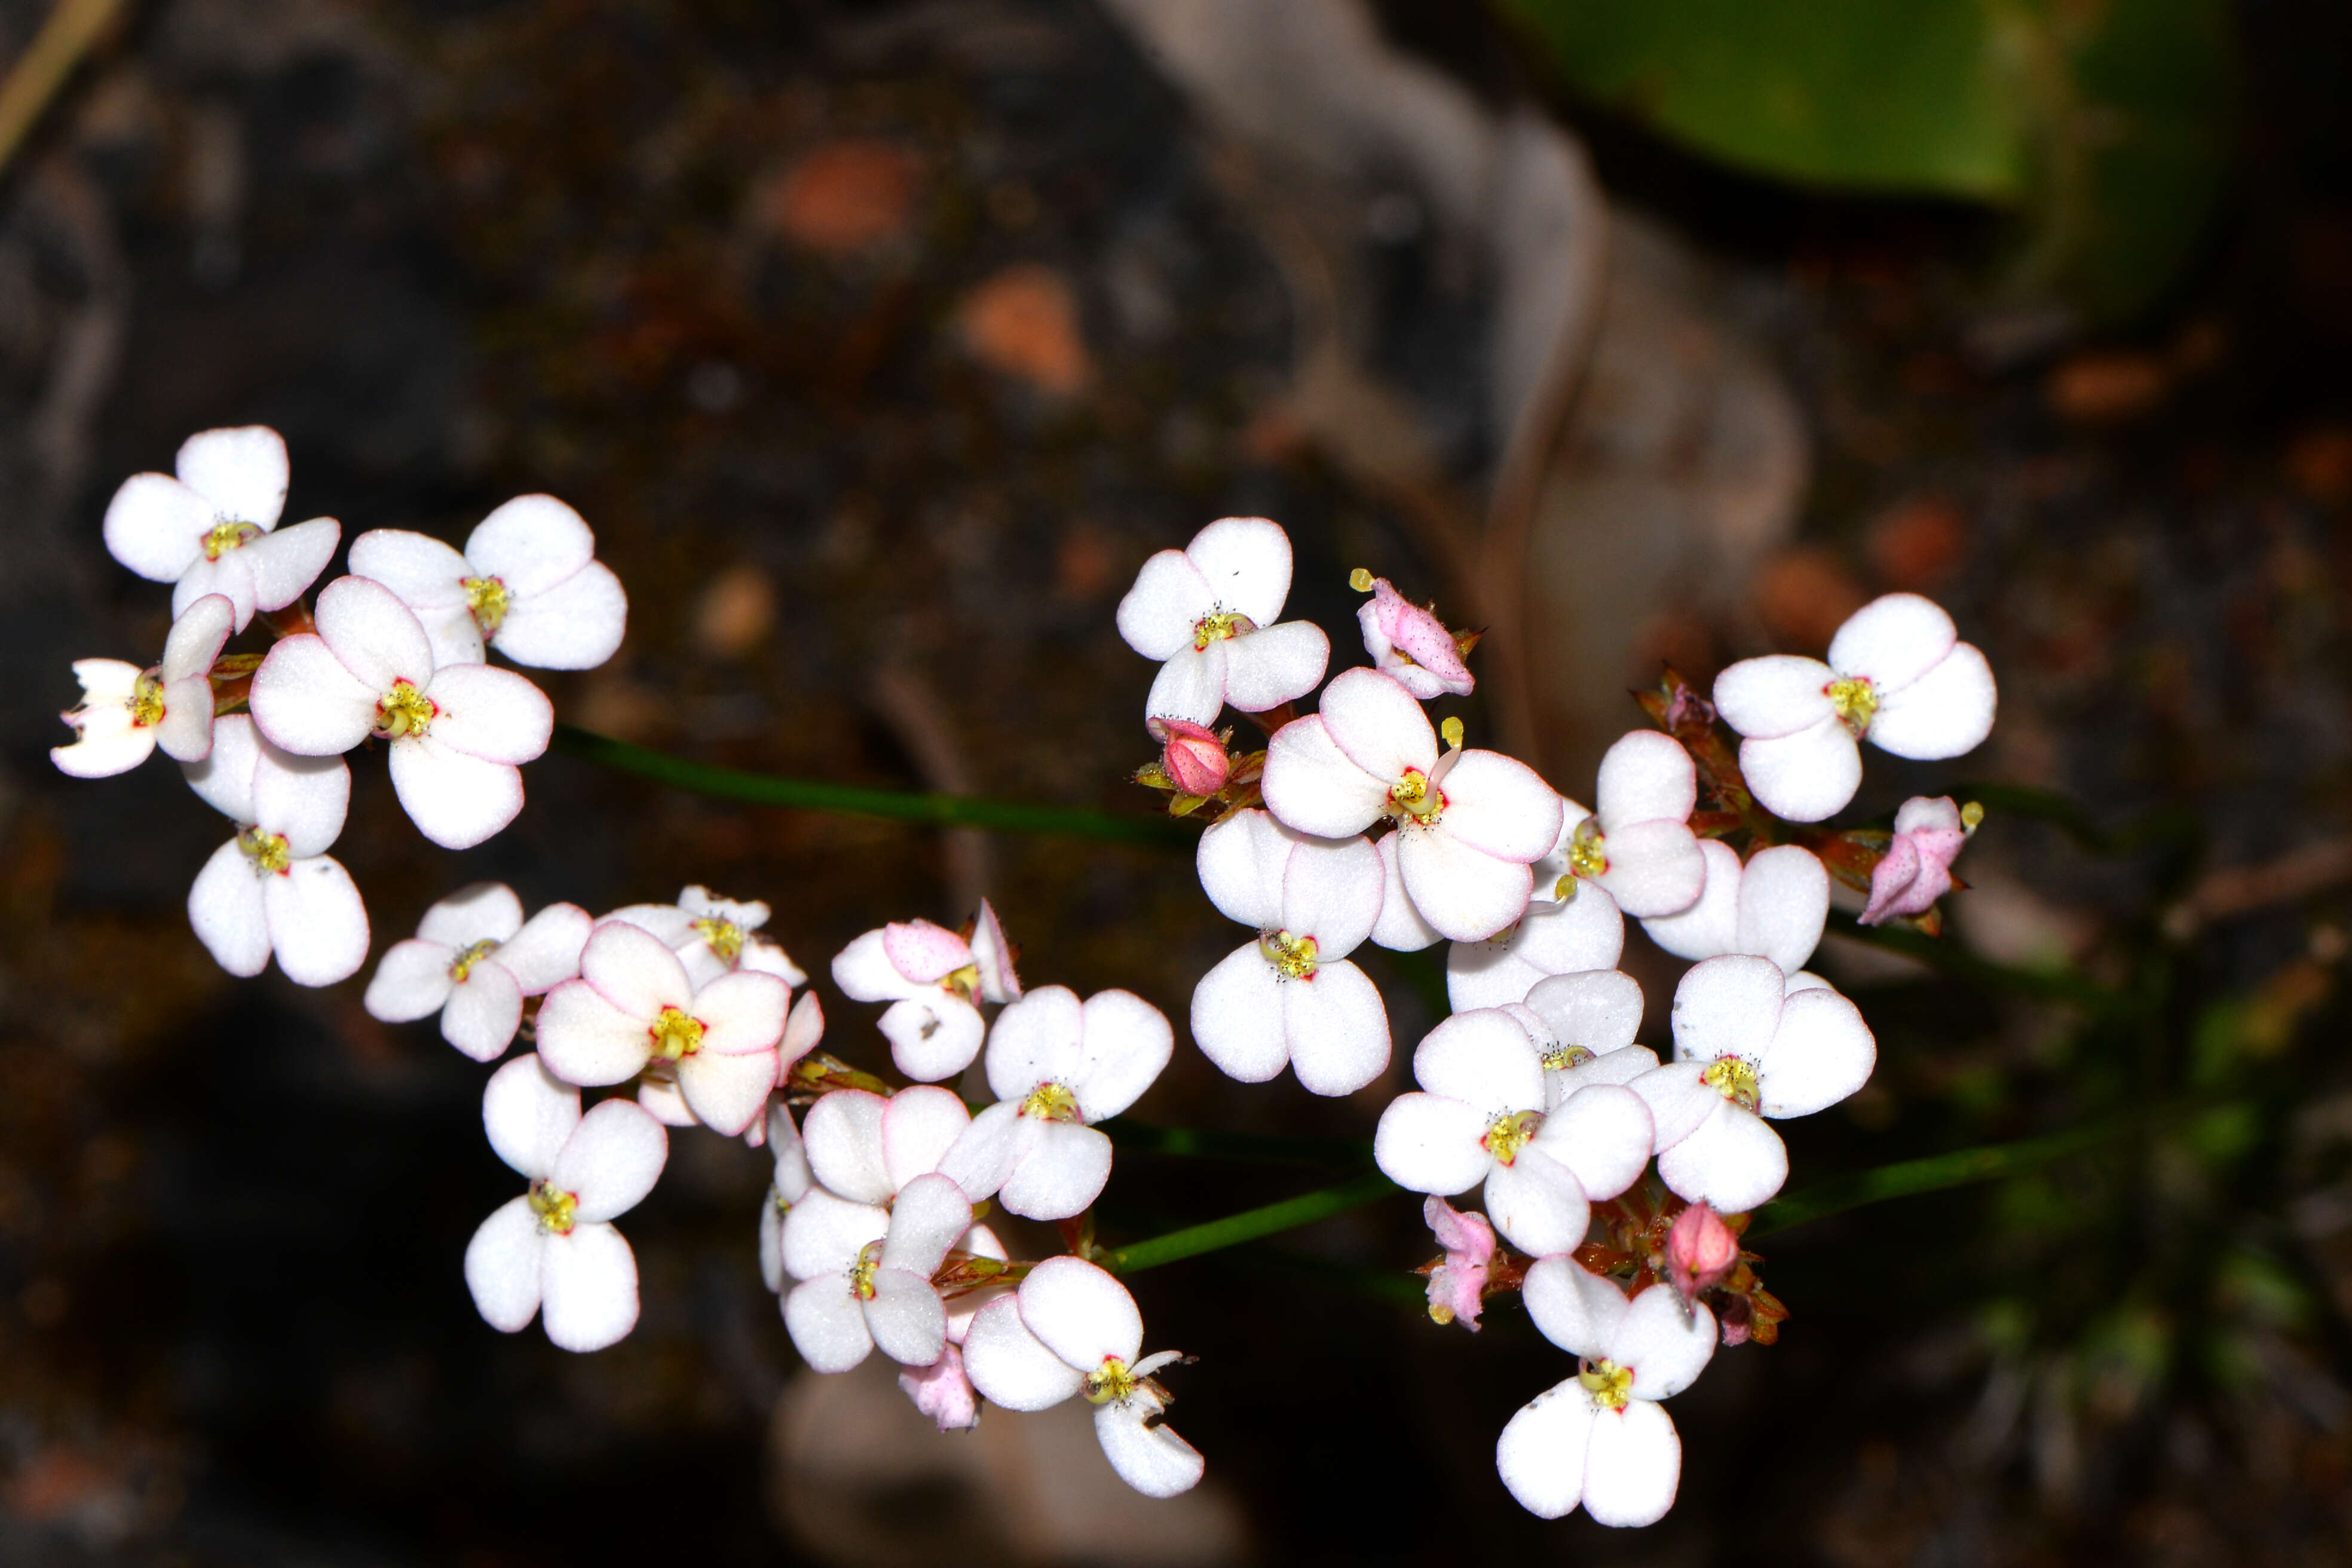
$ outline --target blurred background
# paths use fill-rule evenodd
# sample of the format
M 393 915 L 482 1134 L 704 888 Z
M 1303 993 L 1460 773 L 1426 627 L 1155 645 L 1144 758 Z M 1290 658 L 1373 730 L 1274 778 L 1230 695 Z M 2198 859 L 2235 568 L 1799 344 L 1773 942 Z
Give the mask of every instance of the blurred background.
M 0 178 L 0 1560 L 22 1564 L 554 1564 L 642 1559 L 862 1564 L 1454 1560 L 1867 1564 L 2352 1561 L 2352 1081 L 2340 988 L 2352 875 L 2352 12 L 2325 0 L 124 0 Z M 1433 1247 L 1402 1198 L 1270 1243 L 1136 1277 L 1152 1342 L 1196 1352 L 1173 1423 L 1210 1457 L 1200 1492 L 1152 1506 L 1118 1489 L 1072 1410 L 936 1437 L 875 1367 L 827 1381 L 800 1372 L 753 1256 L 767 1157 L 710 1136 L 679 1137 L 661 1190 L 625 1224 L 644 1272 L 644 1322 L 619 1349 L 583 1359 L 479 1323 L 458 1269 L 471 1228 L 514 1187 L 478 1133 L 480 1073 L 422 1026 L 373 1024 L 359 990 L 227 980 L 186 930 L 184 891 L 224 827 L 162 763 L 94 785 L 53 772 L 76 656 L 152 657 L 169 597 L 107 560 L 98 524 L 112 488 L 202 427 L 273 424 L 294 453 L 289 515 L 462 536 L 510 494 L 551 490 L 584 512 L 633 599 L 628 643 L 605 669 L 549 683 L 563 718 L 678 753 L 777 773 L 1147 812 L 1142 662 L 1117 639 L 1111 611 L 1143 557 L 1232 512 L 1277 518 L 1298 547 L 1293 605 L 1352 658 L 1355 565 L 1489 631 L 1467 723 L 1577 795 L 1664 658 L 1695 677 L 1765 649 L 1817 652 L 1853 607 L 1889 588 L 1935 595 L 1993 658 L 2004 700 L 1992 742 L 1959 764 L 1874 773 L 1858 813 L 1971 780 L 2043 787 L 2080 803 L 2074 822 L 1997 808 L 1966 858 L 1941 970 L 1834 936 L 1820 962 L 1874 1022 L 1882 1068 L 1864 1096 L 1790 1129 L 1795 1189 L 1886 1162 L 2162 1110 L 2145 1133 L 1997 1184 L 1853 1211 L 1759 1244 L 1790 1318 L 1777 1346 L 1727 1350 L 1674 1410 L 1687 1452 L 1680 1506 L 1645 1533 L 1525 1517 L 1494 1478 L 1492 1440 L 1516 1405 L 1573 1370 L 1504 1301 L 1477 1337 L 1433 1326 L 1392 1285 Z M 512 830 L 458 857 L 425 847 L 364 762 L 342 843 L 384 945 L 463 880 L 605 909 L 700 883 L 775 906 L 770 931 L 810 970 L 883 919 L 961 920 L 989 892 L 1037 983 L 1132 987 L 1181 1020 L 1193 980 L 1234 944 L 1178 852 L 929 830 L 715 804 L 549 756 Z M 1122 1158 L 1102 1232 L 1129 1240 L 1335 1180 L 1310 1168 Z M 1226 1083 L 1183 1046 L 1140 1120 L 1360 1138 L 1402 1078 L 1341 1102 Z M 1377 961 L 1403 1058 L 1443 998 L 1429 963 Z M 880 1066 L 872 1014 L 825 988 L 833 1050 Z M 0 0 L 0 58 L 21 59 L 49 6 Z M 1676 966 L 1631 939 L 1658 1039 Z

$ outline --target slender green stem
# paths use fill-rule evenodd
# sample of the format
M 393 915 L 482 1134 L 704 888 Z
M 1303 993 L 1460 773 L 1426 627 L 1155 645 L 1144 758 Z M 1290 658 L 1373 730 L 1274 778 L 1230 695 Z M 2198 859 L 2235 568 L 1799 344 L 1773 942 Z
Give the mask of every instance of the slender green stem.
M 1180 1157 L 1213 1158 L 1269 1163 L 1295 1163 L 1343 1168 L 1368 1163 L 1373 1155 L 1369 1139 L 1301 1138 L 1252 1132 L 1158 1126 L 1133 1121 L 1122 1117 L 1098 1124 L 1120 1151 Z
M 1199 832 L 1165 816 L 1127 816 L 1084 806 L 1067 806 L 883 789 L 772 775 L 697 763 L 560 722 L 552 738 L 555 748 L 584 760 L 711 797 L 763 805 L 913 822 L 932 826 L 1072 837 L 1168 848 L 1193 847 Z
M 1370 1173 L 1337 1185 L 1173 1232 L 1108 1252 L 1101 1261 L 1114 1274 L 1129 1274 L 1283 1232 L 1371 1203 L 1401 1190 L 1384 1175 Z
M 1972 981 L 1990 989 L 2072 1004 L 2094 1012 L 2112 1012 L 2124 1007 L 2125 999 L 2114 992 L 2075 973 L 2032 970 L 1999 963 L 1975 953 L 1956 942 L 1897 926 L 1862 926 L 1852 914 L 1832 910 L 1827 928 L 1843 935 L 1918 961 L 1958 978 Z

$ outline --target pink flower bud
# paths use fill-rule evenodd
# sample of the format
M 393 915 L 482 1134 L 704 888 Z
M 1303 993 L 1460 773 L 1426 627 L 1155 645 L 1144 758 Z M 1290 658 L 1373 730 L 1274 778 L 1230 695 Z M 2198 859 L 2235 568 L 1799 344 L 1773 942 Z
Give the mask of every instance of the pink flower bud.
M 1163 742 L 1163 764 L 1170 781 L 1183 794 L 1195 796 L 1213 796 L 1227 784 L 1231 764 L 1221 738 L 1202 725 L 1177 718 L 1156 718 L 1150 722 Z
M 1914 797 L 1897 811 L 1893 839 L 1873 872 L 1870 898 L 1857 921 L 1871 926 L 1896 917 L 1915 917 L 1926 913 L 1951 886 L 1950 865 L 1967 841 L 1972 824 L 1949 797 Z
M 1721 1282 L 1739 1262 L 1740 1249 L 1738 1237 L 1710 1205 L 1701 1203 L 1685 1209 L 1675 1221 L 1666 1242 L 1667 1279 L 1686 1300 Z
M 1428 700 L 1444 693 L 1467 695 L 1475 682 L 1464 661 L 1453 636 L 1433 613 L 1402 597 L 1386 579 L 1374 579 L 1370 585 L 1374 596 L 1359 608 L 1359 621 L 1367 650 L 1380 670 L 1399 681 L 1418 700 Z
M 920 1413 L 934 1419 L 940 1432 L 972 1428 L 979 1419 L 978 1395 L 965 1371 L 960 1348 L 951 1342 L 945 1345 L 941 1358 L 930 1366 L 902 1371 L 898 1382 Z
M 1454 1211 L 1443 1197 L 1432 1195 L 1425 1200 L 1424 1215 L 1439 1244 L 1446 1249 L 1445 1259 L 1430 1272 L 1427 1288 L 1430 1316 L 1442 1325 L 1458 1321 L 1475 1332 L 1495 1247 L 1494 1231 L 1483 1214 Z

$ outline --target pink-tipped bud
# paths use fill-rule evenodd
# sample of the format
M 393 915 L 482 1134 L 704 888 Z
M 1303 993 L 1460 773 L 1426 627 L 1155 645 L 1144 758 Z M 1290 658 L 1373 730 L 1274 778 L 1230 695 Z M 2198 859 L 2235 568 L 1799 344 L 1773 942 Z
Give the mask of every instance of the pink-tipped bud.
M 1416 698 L 1425 701 L 1443 694 L 1467 695 L 1475 686 L 1454 637 L 1433 613 L 1402 597 L 1386 579 L 1374 579 L 1364 584 L 1375 595 L 1358 609 L 1365 646 L 1376 667 L 1403 685 Z
M 965 1372 L 961 1349 L 951 1342 L 945 1345 L 941 1358 L 930 1366 L 903 1370 L 898 1378 L 900 1386 L 921 1414 L 933 1418 L 940 1432 L 974 1428 L 979 1419 L 979 1395 Z
M 1458 1321 L 1475 1332 L 1496 1247 L 1494 1232 L 1487 1219 L 1479 1213 L 1455 1211 L 1440 1196 L 1426 1198 L 1423 1216 L 1447 1255 L 1428 1274 L 1427 1294 L 1431 1319 L 1441 1325 Z
M 1949 868 L 1982 815 L 1978 807 L 1960 808 L 1949 798 L 1914 797 L 1897 811 L 1893 838 L 1873 872 L 1869 900 L 1857 923 L 1873 926 L 1892 918 L 1923 916 L 1953 885 Z
M 1666 1242 L 1667 1279 L 1686 1300 L 1720 1283 L 1740 1261 L 1739 1238 L 1710 1206 L 1700 1203 L 1685 1210 L 1675 1221 Z
M 1163 764 L 1170 782 L 1185 795 L 1213 796 L 1226 786 L 1232 764 L 1220 737 L 1202 725 L 1180 719 L 1160 718 L 1151 721 L 1163 739 Z

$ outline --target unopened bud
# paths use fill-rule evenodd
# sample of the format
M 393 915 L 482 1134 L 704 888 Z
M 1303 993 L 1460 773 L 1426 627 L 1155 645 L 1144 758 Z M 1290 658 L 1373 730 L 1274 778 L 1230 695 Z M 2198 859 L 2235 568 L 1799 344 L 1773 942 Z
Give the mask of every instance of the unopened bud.
M 1230 762 L 1222 739 L 1205 727 L 1183 720 L 1163 719 L 1158 721 L 1164 733 L 1163 764 L 1169 779 L 1184 795 L 1213 796 L 1224 787 L 1230 774 Z
M 1686 1300 L 1721 1282 L 1739 1262 L 1740 1250 L 1738 1237 L 1710 1205 L 1701 1203 L 1685 1209 L 1675 1220 L 1666 1239 L 1667 1279 Z

